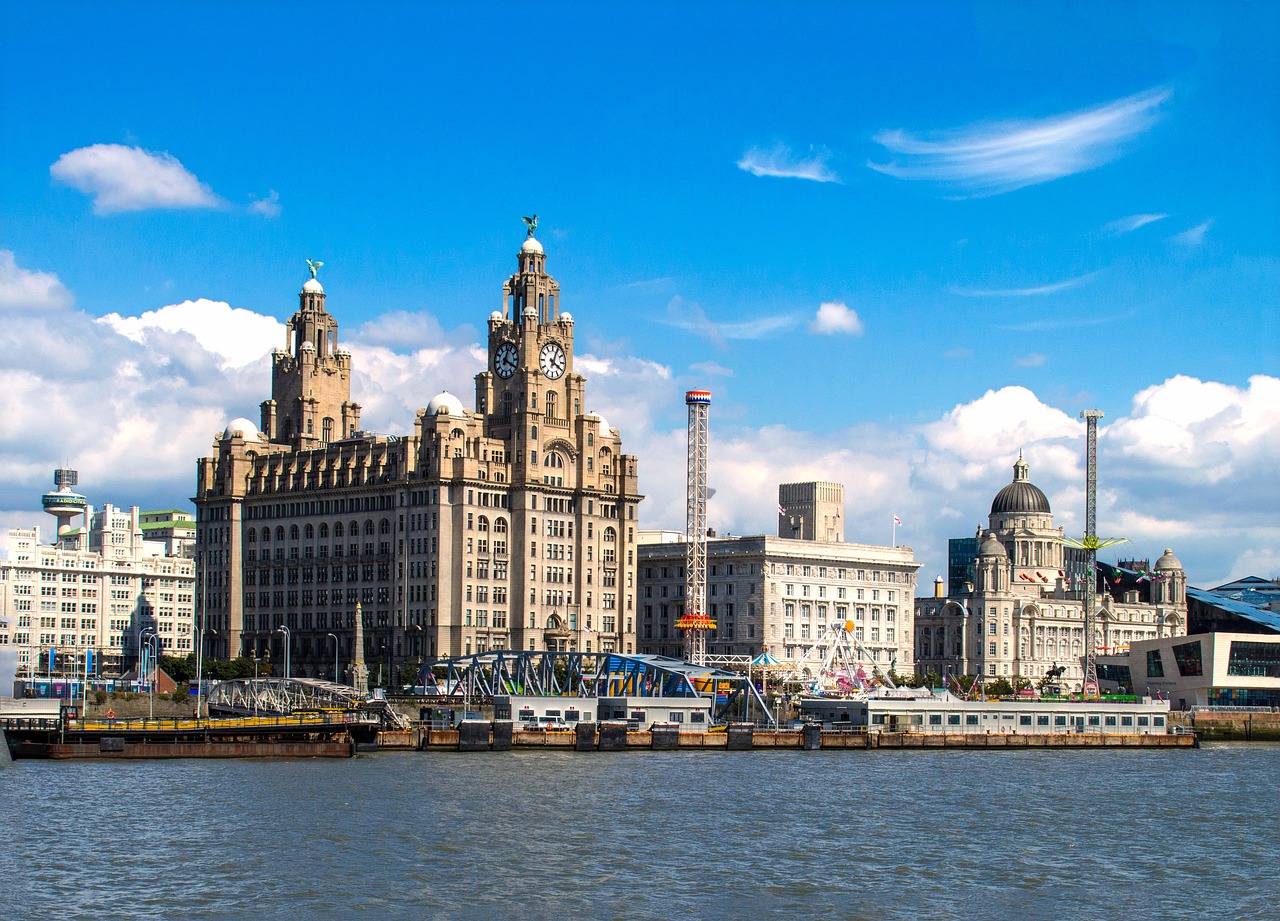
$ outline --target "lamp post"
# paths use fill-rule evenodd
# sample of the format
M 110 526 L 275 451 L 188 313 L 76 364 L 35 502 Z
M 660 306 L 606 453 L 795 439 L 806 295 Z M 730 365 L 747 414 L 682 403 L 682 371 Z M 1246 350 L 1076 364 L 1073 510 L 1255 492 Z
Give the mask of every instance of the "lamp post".
M 150 653 L 149 704 L 149 719 L 154 719 L 154 696 L 156 680 L 156 671 L 159 654 L 159 638 L 152 628 L 146 627 L 140 632 L 140 642 L 150 648 Z
M 195 716 L 198 720 L 201 714 L 203 689 L 202 676 L 203 654 L 206 618 L 205 612 L 206 604 L 204 572 L 202 568 L 200 574 L 200 592 L 199 596 L 200 616 L 198 627 L 197 648 L 197 699 Z M 202 565 L 202 553 L 197 553 L 197 567 Z M 192 627 L 196 627 L 195 622 Z
M 275 631 L 284 635 L 284 675 L 285 679 L 290 679 L 291 661 L 291 639 L 289 627 L 281 625 Z
M 334 647 L 334 663 L 333 680 L 335 683 L 339 683 L 338 670 L 338 655 L 339 651 L 338 644 L 338 639 L 335 633 L 328 633 L 327 637 L 333 639 Z
M 412 624 L 406 630 L 406 635 L 415 635 L 413 640 L 417 666 L 414 679 L 416 685 L 422 684 L 419 680 L 422 663 L 421 648 L 423 628 L 420 624 Z

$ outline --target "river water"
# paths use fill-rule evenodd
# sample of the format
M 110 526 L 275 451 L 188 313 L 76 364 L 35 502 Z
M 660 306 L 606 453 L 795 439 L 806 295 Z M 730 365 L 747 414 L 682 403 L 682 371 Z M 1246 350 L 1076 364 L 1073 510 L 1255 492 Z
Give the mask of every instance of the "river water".
M 1221 744 L 1194 751 L 859 752 L 383 753 L 348 760 L 16 763 L 0 770 L 0 914 L 9 919 L 79 918 L 266 919 L 345 918 L 664 918 L 1015 919 L 1275 919 L 1280 917 L 1280 795 L 1280 746 Z

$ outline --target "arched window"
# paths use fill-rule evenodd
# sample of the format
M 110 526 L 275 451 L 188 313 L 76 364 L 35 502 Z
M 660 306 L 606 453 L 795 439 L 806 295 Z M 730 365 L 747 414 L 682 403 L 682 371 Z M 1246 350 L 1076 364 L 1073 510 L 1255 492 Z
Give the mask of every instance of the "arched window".
M 271 538 L 271 531 L 267 526 L 262 528 L 261 536 L 262 542 L 266 543 L 270 542 Z
M 247 543 L 256 543 L 257 539 L 257 532 L 253 528 L 249 528 L 247 535 Z
M 277 526 L 275 536 L 277 541 L 285 541 L 285 531 L 283 526 Z
M 495 520 L 493 529 L 496 534 L 506 534 L 508 529 L 507 522 L 504 518 L 499 518 Z
M 315 535 L 315 531 L 314 526 L 308 523 L 305 527 L 304 531 L 304 535 L 305 539 L 310 540 L 314 539 Z
M 328 524 L 322 523 L 319 528 L 319 532 L 318 535 L 320 539 L 327 539 L 329 535 Z M 339 524 L 338 527 L 342 527 Z
M 379 534 L 389 534 L 391 529 L 389 519 L 384 518 L 380 520 L 379 527 Z
M 334 526 L 333 536 L 336 538 L 342 538 L 344 535 L 344 527 L 341 522 L 337 522 Z
M 616 532 L 614 528 L 610 527 L 606 527 L 604 530 L 603 537 L 604 542 L 609 543 L 616 542 Z
M 365 523 L 364 532 L 365 536 L 371 536 L 375 533 L 374 528 L 374 524 L 372 519 L 367 519 Z
M 563 458 L 558 452 L 552 451 L 548 451 L 544 456 L 543 465 L 550 468 L 562 468 L 565 466 Z
M 295 524 L 291 525 L 289 535 L 290 540 L 297 541 L 299 538 L 299 527 Z
M 478 520 L 478 531 L 489 531 L 489 522 L 488 518 L 484 516 L 480 516 Z
M 558 418 L 558 400 L 556 392 L 548 392 L 545 397 L 545 413 L 548 418 Z
M 360 533 L 359 521 L 353 520 L 348 523 L 348 532 L 351 537 L 358 537 Z

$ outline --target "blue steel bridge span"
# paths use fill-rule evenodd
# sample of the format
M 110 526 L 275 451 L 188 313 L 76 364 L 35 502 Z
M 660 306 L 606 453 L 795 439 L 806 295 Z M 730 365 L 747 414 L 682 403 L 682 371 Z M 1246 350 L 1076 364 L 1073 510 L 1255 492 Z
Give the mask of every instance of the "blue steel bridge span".
M 655 655 L 573 651 L 495 650 L 425 663 L 418 672 L 417 685 L 429 697 L 479 701 L 506 695 L 544 696 L 708 698 L 712 703 L 712 720 L 721 723 L 732 717 L 774 724 L 775 720 L 755 685 L 744 674 Z

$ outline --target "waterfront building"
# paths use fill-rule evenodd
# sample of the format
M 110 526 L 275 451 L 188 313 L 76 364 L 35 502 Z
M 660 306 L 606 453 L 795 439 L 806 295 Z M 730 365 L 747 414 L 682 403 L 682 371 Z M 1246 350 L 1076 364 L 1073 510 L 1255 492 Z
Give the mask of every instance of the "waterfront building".
M 915 598 L 915 657 L 918 671 L 939 674 L 1021 677 L 1036 681 L 1057 668 L 1064 683 L 1082 682 L 1084 653 L 1083 558 L 1065 545 L 1063 528 L 1055 528 L 1048 498 L 1029 480 L 1029 466 L 1020 453 L 1014 467 L 1013 481 L 998 492 L 991 505 L 988 529 L 978 531 L 971 579 L 958 592 L 942 593 L 940 581 L 933 597 Z M 1100 654 L 1121 649 L 1138 640 L 1186 634 L 1187 620 L 1186 577 L 1181 564 L 1168 549 L 1149 571 L 1137 572 L 1098 563 L 1098 607 L 1094 642 Z
M 779 489 L 779 535 L 709 537 L 707 541 L 707 614 L 717 623 L 707 636 L 707 652 L 711 663 L 733 657 L 745 660 L 767 651 L 780 662 L 797 661 L 820 641 L 830 624 L 853 622 L 856 638 L 865 645 L 881 668 L 909 675 L 912 670 L 912 604 L 918 567 L 910 547 L 885 547 L 843 542 L 843 487 L 835 483 L 782 484 Z M 683 655 L 683 638 L 673 624 L 684 612 L 686 543 L 682 534 L 667 531 L 642 533 L 639 554 L 640 652 L 675 657 Z
M 52 544 L 42 543 L 40 526 L 9 529 L 0 536 L 0 648 L 16 651 L 20 676 L 33 674 L 82 675 L 87 655 L 93 676 L 118 676 L 138 660 L 143 643 L 157 647 L 161 655 L 184 655 L 193 650 L 194 563 L 190 558 L 166 553 L 166 542 L 149 540 L 139 508 L 120 509 L 108 503 L 96 510 L 85 501 L 79 506 L 85 525 L 74 529 L 58 504 L 59 540 Z
M 145 541 L 161 543 L 164 548 L 164 556 L 190 556 L 194 555 L 196 525 L 194 512 L 175 509 L 163 509 L 161 510 L 143 510 L 140 515 L 140 522 Z
M 1260 708 L 1280 709 L 1280 636 L 1273 633 L 1231 633 L 1219 632 L 1136 641 L 1121 655 L 1098 657 L 1100 683 L 1103 687 L 1128 690 L 1139 695 L 1160 695 L 1181 711 L 1196 707 Z
M 326 308 L 326 293 L 315 276 L 306 281 L 287 331 L 287 347 L 273 353 L 272 396 L 261 405 L 261 425 L 237 418 L 216 438 L 213 454 L 197 462 L 197 543 L 214 654 L 283 657 L 283 643 L 290 643 L 293 674 L 331 677 L 335 656 L 351 660 L 357 608 L 363 612 L 364 655 L 372 662 L 434 659 L 500 648 L 635 652 L 636 507 L 639 501 L 636 458 L 623 452 L 621 434 L 587 405 L 586 378 L 575 369 L 574 318 L 562 306 L 558 284 L 547 272 L 543 247 L 531 234 L 519 249 L 517 270 L 503 285 L 501 309 L 489 314 L 487 368 L 476 376 L 473 409 L 447 391 L 430 399 L 403 436 L 378 435 L 360 429 L 361 407 L 351 399 L 352 355 L 338 344 L 339 321 Z
M 801 701 L 801 719 L 835 727 L 874 732 L 1048 734 L 1087 733 L 1118 735 L 1165 734 L 1168 730 L 1169 701 L 1152 699 L 1129 702 L 1042 700 L 967 700 L 944 691 L 941 695 L 896 695 L 892 692 L 861 699 L 809 698 Z

